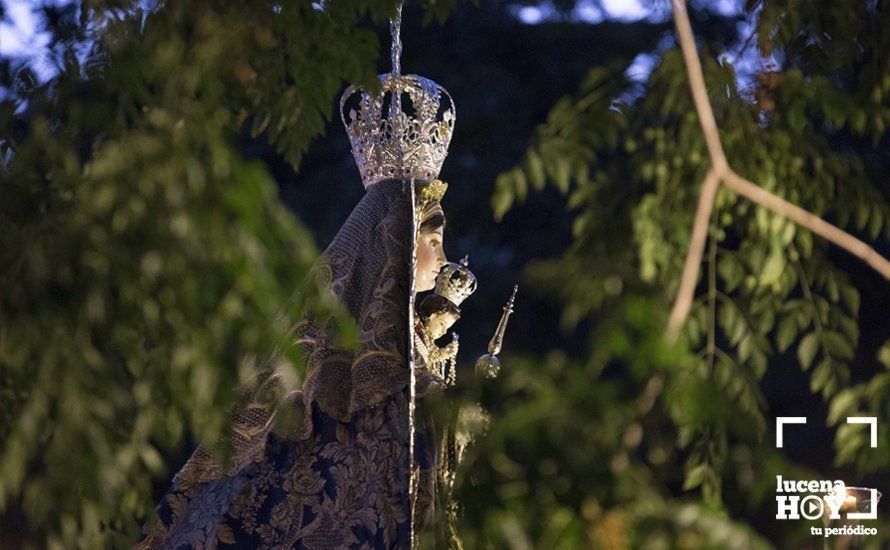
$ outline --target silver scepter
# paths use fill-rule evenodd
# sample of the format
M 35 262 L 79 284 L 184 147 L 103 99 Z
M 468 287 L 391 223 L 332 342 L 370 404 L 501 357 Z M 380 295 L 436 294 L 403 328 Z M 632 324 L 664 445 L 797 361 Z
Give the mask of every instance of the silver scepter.
M 518 284 L 514 286 L 511 296 L 503 309 L 503 313 L 493 336 L 488 345 L 488 353 L 480 356 L 475 365 L 475 373 L 477 378 L 493 378 L 497 376 L 500 368 L 500 363 L 497 354 L 501 351 L 504 335 L 510 314 L 513 312 L 513 307 L 518 288 Z

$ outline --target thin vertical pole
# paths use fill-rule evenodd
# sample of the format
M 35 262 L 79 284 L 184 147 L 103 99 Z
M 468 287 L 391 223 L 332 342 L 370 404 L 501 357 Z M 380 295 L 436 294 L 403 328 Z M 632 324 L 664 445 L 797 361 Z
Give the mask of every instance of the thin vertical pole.
M 415 279 L 414 275 L 416 260 L 417 218 L 415 180 L 408 178 L 411 215 L 410 228 L 410 259 L 408 270 L 408 346 L 409 391 L 408 414 L 408 481 L 409 503 L 409 543 L 411 550 L 415 548 L 416 539 L 415 530 L 415 511 L 417 487 L 415 476 L 415 444 L 416 380 L 414 368 L 414 339 Z M 390 26 L 392 42 L 391 53 L 391 71 L 390 76 L 394 81 L 391 90 L 392 95 L 389 115 L 394 131 L 398 133 L 402 132 L 401 121 L 401 88 L 399 79 L 401 75 L 400 59 L 402 51 L 402 44 L 400 35 L 402 4 L 399 4 L 394 18 L 390 20 Z M 399 150 L 399 164 L 404 175 L 404 151 Z
M 414 275 L 416 259 L 417 220 L 415 181 L 409 178 L 411 209 L 411 224 L 409 277 L 408 316 L 408 343 L 409 393 L 408 413 L 409 457 L 408 463 L 410 516 L 409 516 L 410 548 L 415 548 L 415 509 L 417 486 L 414 473 L 415 455 L 414 441 L 415 437 L 416 378 L 414 367 L 414 328 L 415 306 L 415 279 Z

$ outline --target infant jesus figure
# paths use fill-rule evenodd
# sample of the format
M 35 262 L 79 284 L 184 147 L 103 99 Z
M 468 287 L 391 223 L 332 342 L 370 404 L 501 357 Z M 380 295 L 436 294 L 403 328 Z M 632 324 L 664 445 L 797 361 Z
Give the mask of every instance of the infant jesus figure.
M 441 348 L 434 342 L 444 336 L 461 315 L 459 304 L 476 290 L 476 278 L 468 268 L 466 257 L 459 264 L 448 263 L 441 269 L 437 279 L 434 293 L 424 298 L 417 309 L 419 325 L 418 352 L 425 362 L 431 374 L 439 378 L 448 386 L 454 385 L 456 378 L 456 357 L 458 350 L 458 335 L 452 332 L 452 341 Z

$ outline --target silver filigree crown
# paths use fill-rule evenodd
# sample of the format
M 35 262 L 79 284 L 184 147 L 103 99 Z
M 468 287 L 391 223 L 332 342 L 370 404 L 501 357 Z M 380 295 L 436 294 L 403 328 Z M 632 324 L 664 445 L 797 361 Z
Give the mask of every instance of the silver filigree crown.
M 380 75 L 382 89 L 374 95 L 355 86 L 348 87 L 341 98 L 340 108 L 341 116 L 351 144 L 352 151 L 366 189 L 378 181 L 395 178 L 400 179 L 432 180 L 437 178 L 447 154 L 455 122 L 455 107 L 448 92 L 435 82 L 417 75 L 399 75 L 391 74 Z
M 402 7 L 400 3 L 390 25 L 392 44 L 391 55 L 392 69 L 388 74 L 380 75 L 381 87 L 378 93 L 370 93 L 354 85 L 347 88 L 341 98 L 340 114 L 351 144 L 351 148 L 366 189 L 383 179 L 408 179 L 429 181 L 437 178 L 448 151 L 455 120 L 455 107 L 449 93 L 434 81 L 415 75 L 402 75 L 400 60 L 402 49 L 400 33 Z
M 434 293 L 447 299 L 457 307 L 476 290 L 477 282 L 475 275 L 468 269 L 468 258 L 464 257 L 459 263 L 450 262 L 444 265 L 440 270 L 436 280 L 436 285 Z

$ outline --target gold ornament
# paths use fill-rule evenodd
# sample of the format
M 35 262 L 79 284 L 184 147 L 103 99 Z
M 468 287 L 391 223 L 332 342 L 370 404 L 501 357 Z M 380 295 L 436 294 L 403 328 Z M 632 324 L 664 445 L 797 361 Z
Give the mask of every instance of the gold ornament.
M 449 185 L 440 179 L 434 179 L 423 185 L 420 188 L 418 196 L 418 200 L 421 205 L 431 202 L 440 202 L 442 199 Z

